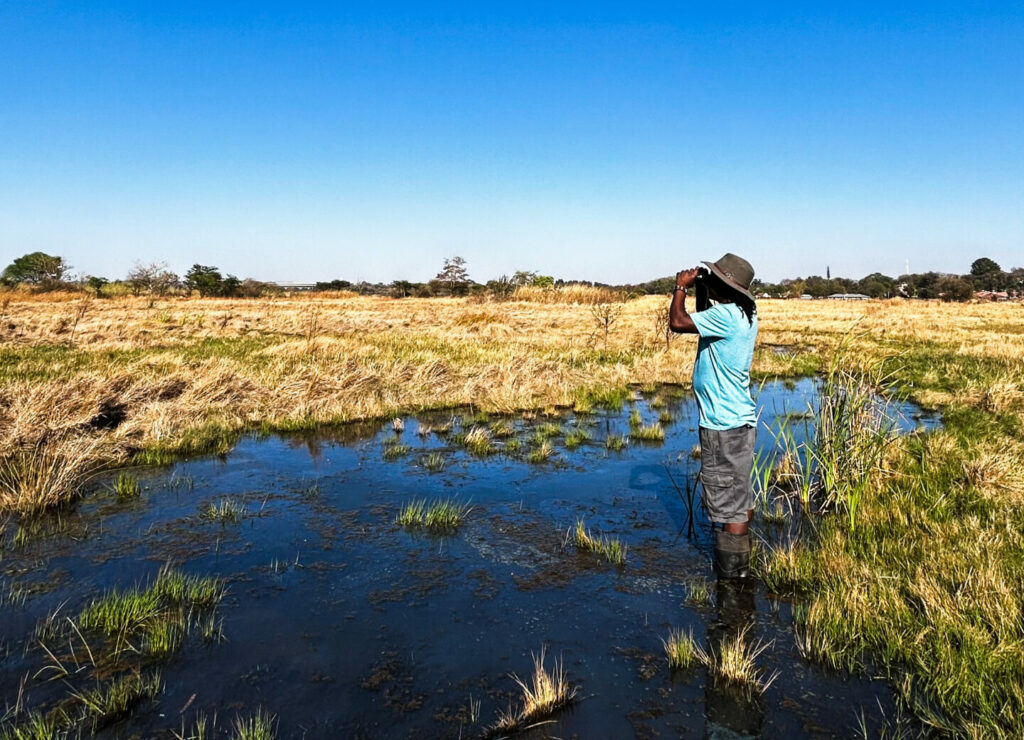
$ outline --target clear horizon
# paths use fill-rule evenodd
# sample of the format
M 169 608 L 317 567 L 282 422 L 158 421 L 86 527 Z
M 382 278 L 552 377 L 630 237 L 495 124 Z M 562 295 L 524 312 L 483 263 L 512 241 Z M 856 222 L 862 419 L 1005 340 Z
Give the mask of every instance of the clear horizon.
M 165 260 L 178 273 L 199 262 L 242 277 L 279 281 L 431 279 L 446 256 L 461 255 L 478 282 L 520 270 L 609 283 L 641 282 L 733 251 L 748 258 L 764 281 L 816 274 L 858 278 L 873 272 L 967 272 L 973 259 L 987 255 L 1008 270 L 1024 263 L 1024 6 L 1015 3 L 866 5 L 839 12 L 809 5 L 688 7 L 522 4 L 493 11 L 455 3 L 425 8 L 399 3 L 355 5 L 250 3 L 240 8 L 186 2 L 158 11 L 139 3 L 18 2 L 0 7 L 0 261 L 38 250 L 62 255 L 79 271 L 122 278 L 134 260 Z

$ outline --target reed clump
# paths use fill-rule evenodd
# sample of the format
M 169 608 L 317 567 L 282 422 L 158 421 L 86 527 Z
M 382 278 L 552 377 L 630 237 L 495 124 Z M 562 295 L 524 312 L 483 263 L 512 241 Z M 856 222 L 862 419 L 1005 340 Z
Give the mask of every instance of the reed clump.
M 689 669 L 701 661 L 702 650 L 694 638 L 692 628 L 685 632 L 680 629 L 672 630 L 666 638 L 661 641 L 671 669 L 676 670 Z
M 423 528 L 436 533 L 445 533 L 454 531 L 461 526 L 472 509 L 471 505 L 451 499 L 440 499 L 430 502 L 423 499 L 418 499 L 409 502 L 403 507 L 396 518 L 396 524 L 407 529 Z
M 757 664 L 757 659 L 771 647 L 771 643 L 751 643 L 746 636 L 750 627 L 745 627 L 720 642 L 717 648 L 712 648 L 706 651 L 696 645 L 695 650 L 701 661 L 705 664 L 715 681 L 741 690 L 749 695 L 764 693 L 777 677 L 777 673 L 766 676 Z
M 584 522 L 581 518 L 576 523 L 571 531 L 573 542 L 578 551 L 592 553 L 612 564 L 620 566 L 626 562 L 627 548 L 619 539 L 601 535 L 595 536 L 587 528 Z
M 561 709 L 571 704 L 578 694 L 578 687 L 572 685 L 567 679 L 561 659 L 556 659 L 550 672 L 545 666 L 546 656 L 546 647 L 542 647 L 539 653 L 533 655 L 533 674 L 526 682 L 514 674 L 511 676 L 521 691 L 520 705 L 516 710 L 511 707 L 500 715 L 496 723 L 487 731 L 486 736 L 491 737 L 518 732 L 549 718 Z
M 127 473 L 122 473 L 114 480 L 113 489 L 119 500 L 130 500 L 138 498 L 141 493 L 141 488 L 137 478 Z

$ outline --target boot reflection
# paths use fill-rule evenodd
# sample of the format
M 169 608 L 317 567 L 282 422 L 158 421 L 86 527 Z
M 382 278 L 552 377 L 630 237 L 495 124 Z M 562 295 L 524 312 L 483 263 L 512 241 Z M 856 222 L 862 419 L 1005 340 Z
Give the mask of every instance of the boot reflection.
M 705 718 L 705 737 L 718 739 L 760 736 L 763 721 L 763 709 L 756 695 L 749 695 L 742 690 L 716 681 L 709 675 L 706 687 Z M 717 584 L 717 620 L 708 627 L 708 645 L 719 655 L 722 643 L 737 636 L 743 630 L 753 625 L 755 608 L 753 584 L 749 578 L 733 579 L 719 578 Z

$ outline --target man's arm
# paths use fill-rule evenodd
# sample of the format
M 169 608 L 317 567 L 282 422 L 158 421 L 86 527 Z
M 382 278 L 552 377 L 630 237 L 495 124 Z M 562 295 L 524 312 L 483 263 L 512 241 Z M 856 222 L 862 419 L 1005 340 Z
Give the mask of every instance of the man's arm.
M 693 285 L 699 273 L 698 268 L 682 271 L 677 274 L 676 287 L 674 292 L 669 315 L 669 328 L 676 333 L 699 333 L 697 328 L 685 306 L 686 290 Z

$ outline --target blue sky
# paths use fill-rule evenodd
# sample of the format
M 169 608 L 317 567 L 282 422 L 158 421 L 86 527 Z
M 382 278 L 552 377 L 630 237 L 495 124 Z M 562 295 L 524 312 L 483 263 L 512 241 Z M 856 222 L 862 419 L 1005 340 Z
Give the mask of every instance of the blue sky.
M 492 11 L 473 4 L 166 3 L 68 3 L 8 0 L 0 4 L 0 262 L 34 249 L 64 255 L 79 272 L 121 277 L 135 259 L 167 261 L 181 272 L 195 261 L 259 279 L 429 279 L 447 255 L 463 255 L 478 281 L 524 268 L 562 277 L 617 282 L 655 278 L 731 250 L 748 257 L 766 280 L 815 273 L 856 276 L 928 269 L 963 272 L 975 257 L 988 255 L 1007 267 L 1024 265 L 1024 3 L 859 4 L 845 9 L 821 4 L 514 4 Z

